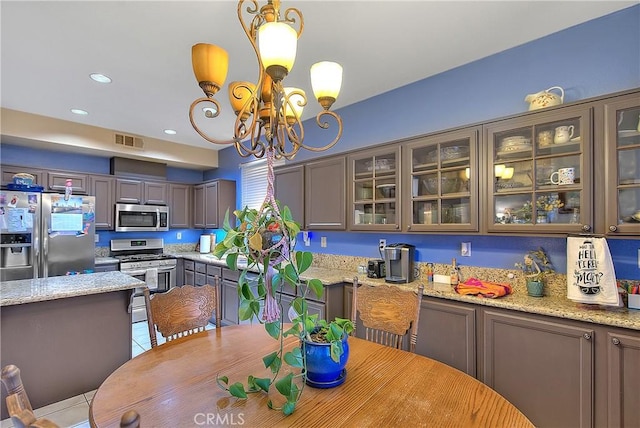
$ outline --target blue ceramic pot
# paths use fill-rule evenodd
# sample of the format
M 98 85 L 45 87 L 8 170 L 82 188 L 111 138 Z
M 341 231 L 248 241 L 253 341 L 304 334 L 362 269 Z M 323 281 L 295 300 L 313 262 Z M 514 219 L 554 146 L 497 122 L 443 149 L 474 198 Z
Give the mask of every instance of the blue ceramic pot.
M 324 384 L 336 386 L 342 382 L 337 383 L 337 381 L 343 380 L 345 376 L 345 369 L 349 354 L 348 336 L 346 334 L 342 340 L 343 352 L 338 363 L 333 361 L 330 354 L 330 344 L 326 343 L 319 343 L 304 341 L 304 349 L 306 361 L 307 375 L 308 380 L 316 384 Z M 336 385 L 331 384 L 336 382 Z

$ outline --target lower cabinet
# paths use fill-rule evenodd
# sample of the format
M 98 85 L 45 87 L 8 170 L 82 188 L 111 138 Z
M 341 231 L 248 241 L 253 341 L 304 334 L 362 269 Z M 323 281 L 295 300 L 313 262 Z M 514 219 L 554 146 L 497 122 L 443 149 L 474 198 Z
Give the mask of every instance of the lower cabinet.
M 460 303 L 449 303 L 440 299 L 423 297 L 418 328 L 418 339 L 416 345 L 416 353 L 437 360 L 464 372 L 476 378 L 476 315 L 477 309 L 472 305 L 467 305 Z
M 594 329 L 583 325 L 575 326 L 562 322 L 552 322 L 527 315 L 484 310 L 482 349 L 483 348 L 482 381 L 502 395 L 526 415 L 535 426 L 580 427 L 593 427 L 594 404 Z

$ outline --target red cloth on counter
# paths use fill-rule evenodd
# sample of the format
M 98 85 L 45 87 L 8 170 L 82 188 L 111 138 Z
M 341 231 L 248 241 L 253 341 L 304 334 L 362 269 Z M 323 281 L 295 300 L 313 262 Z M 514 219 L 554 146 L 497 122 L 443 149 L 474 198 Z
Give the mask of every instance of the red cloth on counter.
M 457 294 L 470 295 L 478 295 L 489 298 L 495 298 L 504 296 L 512 293 L 512 287 L 508 284 L 503 284 L 480 280 L 476 278 L 470 278 L 454 287 Z

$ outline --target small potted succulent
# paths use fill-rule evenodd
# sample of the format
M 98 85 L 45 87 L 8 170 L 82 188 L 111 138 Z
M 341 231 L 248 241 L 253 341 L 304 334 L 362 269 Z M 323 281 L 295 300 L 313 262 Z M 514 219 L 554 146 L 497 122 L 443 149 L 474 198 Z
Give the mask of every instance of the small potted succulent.
M 281 405 L 268 400 L 268 407 L 281 410 L 285 415 L 292 414 L 306 384 L 324 389 L 342 384 L 346 375 L 344 368 L 349 354 L 347 339 L 354 327 L 349 319 L 337 318 L 330 322 L 309 314 L 306 298 L 311 293 L 321 296 L 323 292 L 323 285 L 319 279 L 301 279 L 301 274 L 312 266 L 312 253 L 305 251 L 295 251 L 295 238 L 300 230 L 299 224 L 294 221 L 287 206 L 282 207 L 270 194 L 260 210 L 245 208 L 234 212 L 237 219 L 237 226 L 230 226 L 228 211 L 224 221 L 225 238 L 215 246 L 215 255 L 219 258 L 226 254 L 226 263 L 229 268 L 238 270 L 239 255 L 247 260 L 238 281 L 240 303 L 239 316 L 241 320 L 256 320 L 264 325 L 266 332 L 279 342 L 279 348 L 262 359 L 263 366 L 271 371 L 271 378 L 249 376 L 246 384 L 239 382 L 230 383 L 226 376 L 220 375 L 217 379 L 218 385 L 237 398 L 245 399 L 248 393 L 279 393 L 282 397 L 277 400 Z M 284 311 L 280 302 L 281 292 L 285 286 L 298 291 L 289 311 Z M 255 291 L 250 288 L 245 274 L 250 270 L 258 273 L 258 287 Z M 300 338 L 299 344 L 290 351 L 284 350 L 284 339 L 287 335 Z M 291 368 L 286 375 L 281 374 L 285 364 Z M 318 349 L 315 342 L 321 342 Z
M 524 273 L 528 295 L 535 297 L 542 297 L 544 294 L 544 287 L 546 283 L 546 279 L 548 275 L 555 272 L 554 268 L 544 249 L 540 246 L 537 250 L 533 250 L 525 254 L 523 263 L 515 263 L 515 267 L 519 268 Z

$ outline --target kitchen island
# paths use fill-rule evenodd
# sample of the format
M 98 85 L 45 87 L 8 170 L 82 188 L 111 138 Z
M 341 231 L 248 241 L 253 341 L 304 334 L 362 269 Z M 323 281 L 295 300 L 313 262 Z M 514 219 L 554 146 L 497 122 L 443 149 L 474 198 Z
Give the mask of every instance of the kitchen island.
M 116 271 L 108 272 L 27 280 L 8 281 L 0 284 L 1 365 L 14 364 L 20 368 L 24 384 L 34 409 L 95 389 L 117 368 L 131 358 L 132 335 L 129 308 L 133 288 L 144 286 L 144 282 L 123 273 Z M 3 388 L 1 397 L 2 419 L 8 418 L 5 402 L 6 393 Z

